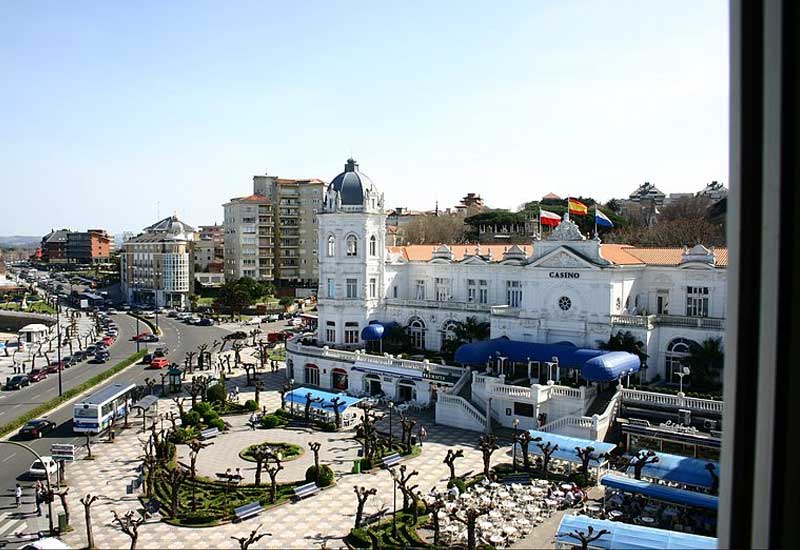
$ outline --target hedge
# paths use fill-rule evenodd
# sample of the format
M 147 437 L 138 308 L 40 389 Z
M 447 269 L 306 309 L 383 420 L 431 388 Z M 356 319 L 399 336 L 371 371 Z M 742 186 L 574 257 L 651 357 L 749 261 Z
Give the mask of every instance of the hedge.
M 70 400 L 113 376 L 125 368 L 141 360 L 145 356 L 146 351 L 140 351 L 132 355 L 108 369 L 96 375 L 82 383 L 76 387 L 65 391 L 62 396 L 54 398 L 45 402 L 14 420 L 4 425 L 0 426 L 0 437 L 4 436 L 16 430 L 29 421 L 43 415 L 58 406 Z

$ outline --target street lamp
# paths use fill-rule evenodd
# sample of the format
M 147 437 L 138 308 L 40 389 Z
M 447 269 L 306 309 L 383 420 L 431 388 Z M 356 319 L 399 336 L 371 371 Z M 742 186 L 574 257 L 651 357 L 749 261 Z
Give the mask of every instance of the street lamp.
M 139 337 L 138 337 L 140 333 L 139 331 L 140 329 L 139 324 L 140 320 L 138 316 L 139 315 L 135 316 L 136 322 L 136 348 L 137 354 L 140 350 L 140 341 Z
M 397 504 L 397 489 L 398 483 L 397 474 L 393 467 L 389 467 L 389 471 L 393 479 L 393 505 L 392 528 L 392 532 L 393 538 L 397 538 L 396 520 Z
M 391 454 L 392 450 L 392 415 L 394 407 L 394 405 L 393 401 L 389 401 L 388 405 L 389 411 L 389 451 Z
M 519 419 L 514 417 L 512 424 L 514 431 L 512 446 L 512 450 L 513 456 L 512 455 L 513 472 L 516 473 L 517 469 L 516 453 L 517 437 L 517 432 L 519 424 Z
M 58 383 L 59 397 L 63 396 L 62 374 L 63 366 L 61 363 L 62 359 L 61 354 L 61 348 L 62 342 L 61 337 L 60 314 L 60 305 L 58 296 L 53 297 L 53 305 L 56 311 L 57 327 L 57 336 L 58 342 L 57 349 L 58 371 Z
M 691 372 L 689 368 L 685 366 L 684 366 L 675 373 L 679 378 L 679 390 L 680 394 L 683 394 L 683 377 L 689 375 L 690 375 Z
M 291 378 L 289 382 L 289 386 L 290 410 L 290 414 L 293 418 L 294 415 L 293 404 L 293 392 L 295 380 L 294 378 Z

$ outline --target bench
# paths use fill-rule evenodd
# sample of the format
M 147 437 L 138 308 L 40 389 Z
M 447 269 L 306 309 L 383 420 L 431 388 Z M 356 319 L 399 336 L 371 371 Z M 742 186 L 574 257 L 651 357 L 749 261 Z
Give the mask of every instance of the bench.
M 500 480 L 503 484 L 507 485 L 516 484 L 530 484 L 530 479 L 529 475 L 525 474 L 512 474 L 505 477 Z
M 397 453 L 396 453 L 383 457 L 382 462 L 382 466 L 385 468 L 391 468 L 396 465 L 401 461 L 401 456 Z
M 263 509 L 260 503 L 256 501 L 236 508 L 234 509 L 234 513 L 236 521 L 242 521 L 251 517 L 253 517 L 261 513 Z
M 219 435 L 219 430 L 215 426 L 214 428 L 210 428 L 200 431 L 200 439 L 204 440 L 213 438 Z
M 295 487 L 294 490 L 295 497 L 299 500 L 317 493 L 322 489 L 314 482 L 311 482 L 306 484 Z

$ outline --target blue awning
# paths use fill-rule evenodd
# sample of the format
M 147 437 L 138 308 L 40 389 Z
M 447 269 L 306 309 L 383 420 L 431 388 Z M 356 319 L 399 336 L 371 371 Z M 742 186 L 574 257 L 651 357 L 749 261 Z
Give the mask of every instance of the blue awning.
M 709 464 L 713 464 L 715 475 L 720 476 L 719 463 L 713 461 L 668 454 L 660 452 L 655 452 L 660 461 L 646 464 L 642 471 L 642 477 L 665 480 L 698 487 L 712 488 L 713 478 L 708 470 Z M 629 468 L 633 468 L 632 464 Z
M 286 400 L 290 402 L 305 406 L 307 399 L 307 394 L 311 394 L 312 399 L 322 399 L 312 403 L 312 408 L 329 411 L 332 412 L 334 407 L 332 403 L 333 399 L 338 397 L 340 400 L 338 407 L 339 412 L 343 412 L 349 407 L 363 400 L 360 398 L 352 397 L 342 393 L 334 393 L 305 387 L 301 387 L 293 390 L 285 395 Z
M 596 532 L 605 529 L 609 532 L 591 543 L 592 548 L 607 550 L 629 549 L 656 550 L 717 550 L 717 539 L 703 536 L 604 520 L 594 519 L 587 516 L 566 515 L 562 518 L 556 533 L 556 542 L 563 544 L 567 544 L 580 547 L 580 541 L 567 535 L 578 530 L 588 535 L 588 527 L 592 526 Z
M 605 475 L 601 481 L 602 485 L 629 493 L 640 494 L 656 500 L 682 505 L 718 510 L 718 497 L 708 494 L 685 490 L 618 475 Z
M 361 336 L 361 340 L 369 341 L 380 340 L 392 329 L 401 325 L 393 321 L 389 322 L 380 322 L 374 321 L 362 329 Z
M 533 438 L 541 438 L 541 444 L 545 445 L 549 442 L 553 445 L 558 445 L 559 448 L 551 455 L 552 459 L 570 462 L 580 464 L 581 461 L 576 452 L 576 447 L 581 448 L 592 447 L 596 450 L 593 453 L 593 458 L 597 459 L 602 455 L 610 452 L 617 447 L 615 444 L 565 436 L 551 433 L 534 430 L 528 430 Z M 535 442 L 531 442 L 528 449 L 529 454 L 541 456 L 542 452 Z M 593 465 L 598 465 L 596 460 Z
M 640 367 L 640 360 L 637 355 L 626 352 L 612 352 L 587 348 L 579 348 L 568 343 L 550 344 L 543 344 L 510 340 L 504 337 L 474 343 L 464 344 L 457 349 L 454 358 L 456 362 L 467 365 L 484 365 L 489 359 L 499 356 L 507 357 L 512 362 L 525 362 L 529 361 L 550 362 L 555 356 L 562 367 L 580 368 L 583 377 L 589 381 L 610 381 L 638 371 Z

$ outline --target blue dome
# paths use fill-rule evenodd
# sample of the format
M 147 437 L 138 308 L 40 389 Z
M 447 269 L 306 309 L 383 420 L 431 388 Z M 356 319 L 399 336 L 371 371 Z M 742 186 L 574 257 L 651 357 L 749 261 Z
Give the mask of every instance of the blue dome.
M 358 171 L 358 164 L 352 159 L 348 159 L 343 172 L 336 176 L 329 185 L 328 191 L 335 191 L 339 192 L 342 205 L 357 206 L 363 205 L 364 201 L 364 188 L 373 188 L 373 182 L 365 175 Z

